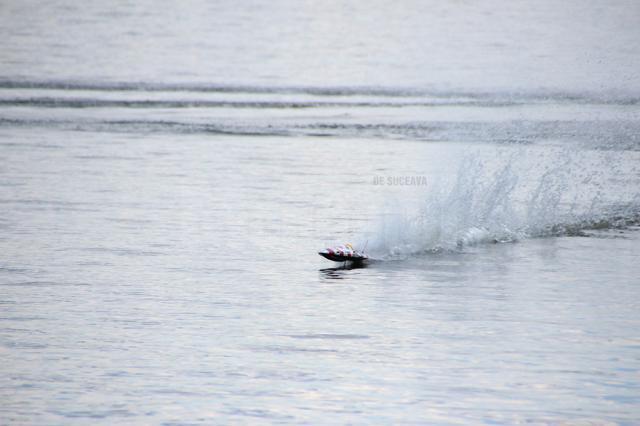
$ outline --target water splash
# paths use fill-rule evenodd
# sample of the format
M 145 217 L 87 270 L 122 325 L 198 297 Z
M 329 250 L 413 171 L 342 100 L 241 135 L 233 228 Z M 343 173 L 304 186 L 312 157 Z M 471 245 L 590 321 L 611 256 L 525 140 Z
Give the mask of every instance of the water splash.
M 370 243 L 370 253 L 384 257 L 399 257 L 437 251 L 453 251 L 484 243 L 514 242 L 522 239 L 569 235 L 586 235 L 585 230 L 619 228 L 640 223 L 640 200 L 638 159 L 636 154 L 593 150 L 576 152 L 569 149 L 530 148 L 488 153 L 473 153 L 464 157 L 452 177 L 438 180 L 430 186 L 416 210 L 412 211 L 394 202 L 393 206 L 387 206 L 376 224 Z

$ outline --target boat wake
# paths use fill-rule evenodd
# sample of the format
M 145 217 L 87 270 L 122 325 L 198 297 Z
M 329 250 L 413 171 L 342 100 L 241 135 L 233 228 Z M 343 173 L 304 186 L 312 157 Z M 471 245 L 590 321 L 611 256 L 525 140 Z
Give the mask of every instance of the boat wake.
M 418 204 L 408 207 L 394 200 L 380 210 L 384 211 L 375 222 L 368 235 L 371 257 L 391 259 L 442 251 L 458 251 L 481 244 L 514 242 L 526 239 L 565 236 L 589 236 L 588 230 L 624 229 L 640 224 L 640 194 L 638 158 L 631 153 L 617 153 L 610 151 L 572 151 L 568 149 L 547 149 L 523 148 L 511 153 L 499 152 L 497 156 L 477 153 L 468 156 L 461 161 L 452 179 L 442 179 L 430 186 Z

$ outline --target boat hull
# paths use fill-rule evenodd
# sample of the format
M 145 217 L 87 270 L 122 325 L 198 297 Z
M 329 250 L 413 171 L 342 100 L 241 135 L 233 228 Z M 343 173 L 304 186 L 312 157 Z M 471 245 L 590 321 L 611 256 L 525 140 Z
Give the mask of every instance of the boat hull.
M 350 262 L 361 263 L 367 260 L 369 258 L 365 256 L 355 255 L 349 255 L 327 252 L 329 251 L 319 251 L 318 254 L 329 260 L 337 262 Z

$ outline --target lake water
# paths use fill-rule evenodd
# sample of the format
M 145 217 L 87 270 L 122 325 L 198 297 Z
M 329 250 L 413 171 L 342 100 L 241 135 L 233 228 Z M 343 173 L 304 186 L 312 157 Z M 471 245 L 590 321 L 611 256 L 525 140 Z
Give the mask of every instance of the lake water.
M 88 5 L 69 1 L 15 2 L 0 6 L 0 422 L 4 424 L 226 424 L 230 423 L 635 424 L 640 418 L 640 80 L 639 7 L 635 2 L 498 3 L 380 2 L 188 2 L 177 5 L 122 1 Z M 372 259 L 364 268 L 344 267 L 321 258 L 316 251 L 345 241 L 367 251 Z

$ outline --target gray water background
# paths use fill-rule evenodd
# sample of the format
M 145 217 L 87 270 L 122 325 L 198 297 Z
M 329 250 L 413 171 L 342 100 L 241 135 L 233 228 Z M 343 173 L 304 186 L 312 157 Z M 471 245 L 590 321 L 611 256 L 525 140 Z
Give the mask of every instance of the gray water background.
M 0 424 L 422 423 L 433 424 L 596 423 L 635 424 L 640 417 L 640 281 L 640 170 L 640 78 L 639 9 L 636 2 L 450 2 L 182 2 L 178 4 L 131 2 L 90 3 L 15 1 L 0 7 Z M 347 241 L 366 247 L 376 260 L 363 269 L 340 269 L 315 254 L 324 246 Z M 424 176 L 425 186 L 393 184 L 393 178 Z

